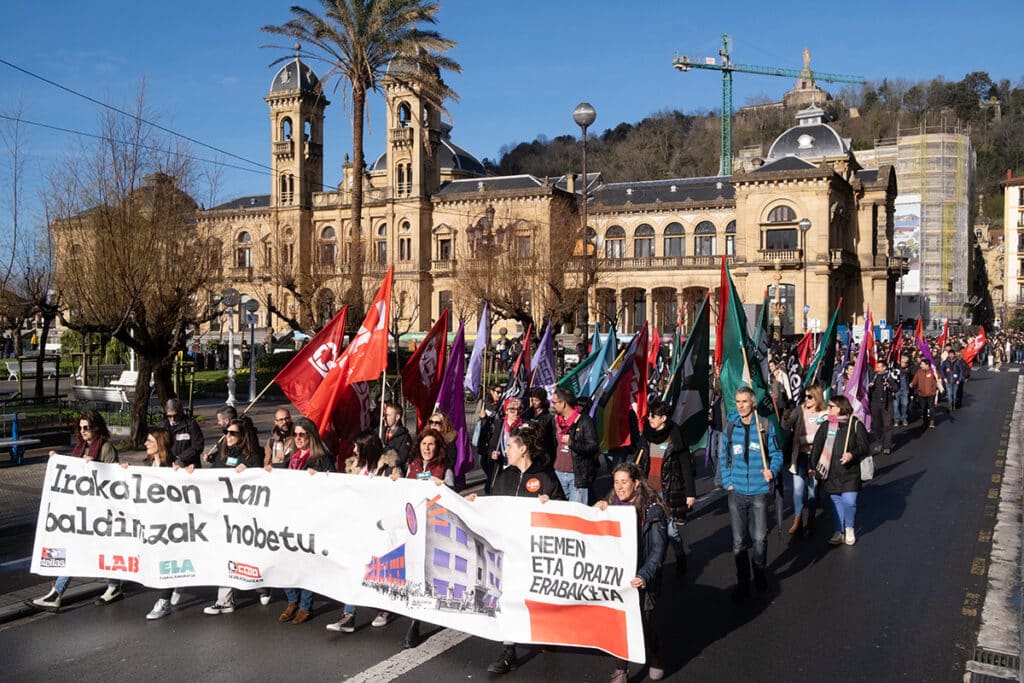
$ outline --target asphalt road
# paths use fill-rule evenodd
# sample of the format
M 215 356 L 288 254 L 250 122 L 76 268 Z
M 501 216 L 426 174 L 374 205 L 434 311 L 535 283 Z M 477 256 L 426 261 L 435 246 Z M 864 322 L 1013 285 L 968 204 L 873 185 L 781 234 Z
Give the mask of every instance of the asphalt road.
M 734 578 L 727 510 L 722 500 L 707 506 L 684 530 L 691 552 L 686 579 L 676 580 L 670 551 L 658 614 L 668 681 L 960 681 L 979 626 L 978 605 L 984 596 L 986 568 L 1016 374 L 975 371 L 963 409 L 952 416 L 940 409 L 938 429 L 923 431 L 914 427 L 898 430 L 896 453 L 877 462 L 878 476 L 860 495 L 856 547 L 828 547 L 831 524 L 828 512 L 819 512 L 817 535 L 806 539 L 770 533 L 769 556 L 772 578 L 768 595 L 737 607 L 728 599 Z M 214 589 L 194 589 L 172 615 L 155 623 L 144 620 L 155 599 L 154 591 L 138 587 L 123 601 L 103 608 L 84 602 L 57 615 L 43 614 L 0 626 L 0 652 L 4 652 L 4 681 L 74 680 L 95 681 L 131 676 L 149 681 L 322 680 L 362 680 L 443 681 L 498 678 L 485 672 L 501 645 L 451 631 L 425 628 L 426 642 L 414 651 L 401 651 L 407 620 L 399 619 L 384 628 L 370 628 L 373 610 L 360 610 L 356 634 L 329 633 L 323 627 L 339 615 L 339 606 L 318 599 L 312 620 L 300 626 L 275 622 L 285 602 L 279 590 L 271 606 L 261 607 L 254 592 L 244 594 L 234 615 L 206 616 L 200 608 L 213 602 Z M 504 679 L 538 681 L 603 681 L 612 670 L 612 661 L 601 653 L 520 648 L 521 668 Z M 18 579 L 18 571 L 0 573 L 0 591 L 7 592 Z M 12 538 L 0 552 L 21 552 L 25 538 Z M 641 669 L 633 665 L 631 681 L 642 680 Z M 710 479 L 701 479 L 701 492 L 710 490 Z

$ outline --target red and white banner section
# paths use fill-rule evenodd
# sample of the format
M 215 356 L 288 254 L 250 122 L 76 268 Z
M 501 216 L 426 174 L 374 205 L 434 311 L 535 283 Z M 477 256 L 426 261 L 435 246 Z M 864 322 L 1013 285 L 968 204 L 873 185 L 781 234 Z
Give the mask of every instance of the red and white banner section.
M 636 571 L 636 514 L 631 506 L 610 506 L 605 512 L 577 504 L 510 497 L 482 497 L 471 503 L 447 488 L 429 482 L 283 470 L 251 469 L 239 474 L 230 469 L 207 469 L 189 474 L 183 470 L 111 465 L 54 455 L 46 471 L 31 570 L 36 574 L 121 578 L 160 588 L 189 585 L 301 587 L 349 603 L 395 612 L 497 641 L 593 647 L 638 663 L 645 659 L 637 590 L 628 586 Z

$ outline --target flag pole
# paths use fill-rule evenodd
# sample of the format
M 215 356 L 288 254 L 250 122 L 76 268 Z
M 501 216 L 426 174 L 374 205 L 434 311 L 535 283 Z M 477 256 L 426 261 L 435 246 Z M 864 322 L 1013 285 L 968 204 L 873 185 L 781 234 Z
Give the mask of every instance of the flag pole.
M 387 370 L 385 369 L 381 376 L 380 409 L 380 413 L 378 433 L 379 438 L 384 434 L 384 416 L 385 408 L 386 380 Z
M 760 448 L 763 466 L 764 469 L 769 469 L 767 458 L 761 434 L 759 416 L 757 410 L 757 404 L 755 401 L 754 410 L 755 425 L 758 435 L 758 440 Z M 744 346 L 741 350 L 744 362 L 744 369 L 748 378 L 750 377 L 750 373 L 748 360 L 745 347 Z

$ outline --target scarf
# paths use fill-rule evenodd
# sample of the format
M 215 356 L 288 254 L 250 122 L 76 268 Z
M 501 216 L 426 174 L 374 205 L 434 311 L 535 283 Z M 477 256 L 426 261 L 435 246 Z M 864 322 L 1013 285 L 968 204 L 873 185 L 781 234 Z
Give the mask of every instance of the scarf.
M 846 438 L 843 450 L 844 453 L 849 441 L 849 435 L 852 425 L 850 424 L 848 416 L 829 416 L 827 424 L 827 434 L 825 444 L 816 469 L 818 474 L 821 479 L 827 479 L 828 476 L 836 438 L 838 434 L 840 424 L 847 424 Z
M 564 417 L 560 415 L 556 415 L 555 417 L 558 430 L 558 436 L 560 437 L 568 433 L 578 418 L 580 413 L 580 409 L 578 405 L 568 417 Z
M 91 444 L 87 444 L 84 440 L 79 440 L 72 453 L 72 457 L 80 457 L 87 456 L 94 460 L 99 460 L 102 447 L 106 440 L 101 438 L 94 440 Z
M 310 455 L 310 449 L 305 449 L 303 450 L 297 450 L 293 452 L 288 464 L 288 469 L 297 470 L 305 469 L 305 466 L 309 459 Z

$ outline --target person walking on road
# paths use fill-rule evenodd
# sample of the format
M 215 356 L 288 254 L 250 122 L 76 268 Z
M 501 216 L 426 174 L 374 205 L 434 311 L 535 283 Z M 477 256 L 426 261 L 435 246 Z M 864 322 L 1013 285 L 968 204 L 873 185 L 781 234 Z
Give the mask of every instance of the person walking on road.
M 828 415 L 822 388 L 818 384 L 806 388 L 803 405 L 799 408 L 791 411 L 788 426 L 794 434 L 789 469 L 792 479 L 792 493 L 794 513 L 794 520 L 788 532 L 792 535 L 797 535 L 803 528 L 808 536 L 814 533 L 817 504 L 817 484 L 810 455 L 813 443 L 821 422 Z M 803 513 L 806 508 L 808 521 L 803 522 Z
M 275 411 L 274 426 L 265 446 L 264 466 L 281 467 L 286 467 L 292 453 L 295 449 L 293 430 L 294 426 L 292 420 L 290 411 L 286 408 L 280 408 Z
M 555 438 L 555 456 L 554 469 L 568 500 L 588 505 L 590 488 L 595 478 L 598 465 L 599 442 L 596 426 L 592 418 L 581 410 L 573 393 L 565 388 L 556 389 L 552 405 L 556 413 Z
M 146 454 L 144 465 L 154 467 L 177 467 L 172 452 L 173 443 L 170 432 L 163 427 L 155 426 L 149 429 L 149 433 L 144 443 Z M 176 589 L 168 588 L 160 591 L 158 599 L 146 617 L 147 620 L 157 620 L 169 615 L 173 604 L 177 604 L 180 594 Z M 122 467 L 128 467 L 127 463 L 122 463 Z
M 734 558 L 737 575 L 737 586 L 733 596 L 738 602 L 750 596 L 751 568 L 755 586 L 760 593 L 767 592 L 767 509 L 771 483 L 781 470 L 782 458 L 773 423 L 760 418 L 754 411 L 755 395 L 751 388 L 744 386 L 737 390 L 735 395 L 736 411 L 727 416 L 721 454 L 723 488 L 728 492 L 728 505 L 730 513 Z
M 926 359 L 922 359 L 919 368 L 911 381 L 910 388 L 916 390 L 922 415 L 922 428 L 934 428 L 934 410 L 938 389 L 938 383 L 932 368 L 931 362 Z
M 173 443 L 173 454 L 180 467 L 193 466 L 200 469 L 204 442 L 202 430 L 197 422 L 192 418 L 186 415 L 182 402 L 175 397 L 167 401 L 165 405 L 165 420 L 160 425 L 170 431 Z
M 877 436 L 877 442 L 880 446 L 884 455 L 891 454 L 893 443 L 893 427 L 892 408 L 893 398 L 897 389 L 896 385 L 888 370 L 888 363 L 880 358 L 875 364 L 874 373 L 869 386 L 869 402 L 872 424 L 872 434 Z
M 910 385 L 913 375 L 908 355 L 905 354 L 900 357 L 900 366 L 895 371 L 896 380 L 895 378 L 896 391 L 894 397 L 894 403 L 893 424 L 896 426 L 908 426 Z
M 824 491 L 829 494 L 832 503 L 835 532 L 828 543 L 834 545 L 854 545 L 856 541 L 855 526 L 858 493 L 862 487 L 860 460 L 870 454 L 870 441 L 863 424 L 853 416 L 853 408 L 845 396 L 833 396 L 828 403 L 829 412 L 828 421 L 817 433 L 811 455 L 812 461 L 816 463 L 816 472 L 821 480 Z

